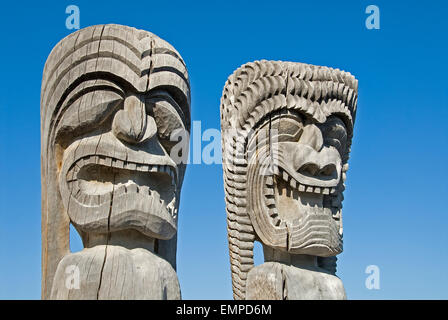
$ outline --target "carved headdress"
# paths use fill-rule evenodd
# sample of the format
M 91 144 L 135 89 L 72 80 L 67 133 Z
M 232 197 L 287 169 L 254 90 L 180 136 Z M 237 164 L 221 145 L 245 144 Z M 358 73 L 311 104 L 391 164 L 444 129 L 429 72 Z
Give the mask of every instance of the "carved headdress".
M 234 299 L 245 299 L 247 273 L 253 268 L 253 249 L 255 240 L 261 241 L 265 246 L 296 254 L 310 254 L 325 258 L 334 256 L 342 251 L 341 202 L 357 104 L 357 81 L 351 74 L 335 69 L 299 63 L 263 60 L 245 64 L 236 70 L 228 79 L 224 87 L 221 103 L 221 117 L 224 179 L 228 232 L 229 249 Z M 326 208 L 309 215 L 297 216 L 304 204 L 293 203 L 285 198 L 295 199 L 307 197 L 303 202 L 312 201 Z M 286 201 L 288 205 L 282 205 L 281 201 Z M 270 169 L 263 173 L 261 168 Z

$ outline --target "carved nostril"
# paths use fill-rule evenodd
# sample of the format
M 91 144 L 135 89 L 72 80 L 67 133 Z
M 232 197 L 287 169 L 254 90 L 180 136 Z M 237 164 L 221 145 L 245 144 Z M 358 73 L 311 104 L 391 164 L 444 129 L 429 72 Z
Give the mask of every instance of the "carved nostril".
M 304 175 L 310 176 L 314 176 L 319 172 L 319 168 L 316 164 L 312 163 L 306 163 L 299 168 L 298 172 Z
M 328 164 L 321 169 L 319 173 L 320 176 L 333 176 L 336 172 L 336 166 L 333 164 Z
M 307 176 L 320 177 L 329 177 L 333 176 L 336 172 L 336 167 L 334 164 L 330 164 L 326 165 L 322 168 L 319 168 L 318 164 L 310 163 L 306 163 L 300 167 L 298 171 L 299 173 Z

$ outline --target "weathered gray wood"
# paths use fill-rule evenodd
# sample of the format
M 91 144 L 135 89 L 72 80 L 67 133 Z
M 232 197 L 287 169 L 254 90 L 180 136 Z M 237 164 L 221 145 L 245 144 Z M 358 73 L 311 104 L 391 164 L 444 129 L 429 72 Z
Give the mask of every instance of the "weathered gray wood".
M 58 265 L 52 290 L 51 299 L 64 299 L 77 300 L 82 299 L 97 300 L 150 299 L 164 299 L 176 300 L 180 299 L 180 288 L 175 271 L 168 262 L 150 251 L 140 248 L 128 250 L 123 246 L 107 245 L 98 245 L 76 253 L 66 255 Z M 79 268 L 80 280 L 80 288 L 75 288 L 66 285 L 67 274 L 65 270 L 74 265 Z
M 303 268 L 275 262 L 267 262 L 259 266 L 255 267 L 249 271 L 247 281 L 246 299 L 251 300 L 336 300 L 346 299 L 345 291 L 341 280 L 337 277 L 326 270 L 316 267 Z
M 299 63 L 263 60 L 248 63 L 237 69 L 227 80 L 221 100 L 221 119 L 224 181 L 232 281 L 235 299 L 343 299 L 345 295 L 342 283 L 334 274 L 336 270 L 335 256 L 342 251 L 342 230 L 341 203 L 357 105 L 357 81 L 351 74 L 335 69 Z M 255 239 L 263 243 L 266 263 L 254 268 L 253 247 Z
M 186 164 L 180 163 L 168 153 L 173 144 L 169 139 L 172 132 L 178 129 L 189 130 L 190 118 L 190 88 L 187 70 L 181 57 L 171 45 L 149 32 L 119 25 L 99 25 L 80 30 L 67 37 L 54 47 L 45 65 L 42 83 L 41 112 L 42 156 L 42 299 L 180 299 L 180 289 L 175 271 L 178 211 L 180 191 Z M 85 249 L 75 253 L 69 253 L 69 223 L 73 224 L 81 236 Z M 67 286 L 67 280 L 72 276 L 78 277 L 80 288 Z

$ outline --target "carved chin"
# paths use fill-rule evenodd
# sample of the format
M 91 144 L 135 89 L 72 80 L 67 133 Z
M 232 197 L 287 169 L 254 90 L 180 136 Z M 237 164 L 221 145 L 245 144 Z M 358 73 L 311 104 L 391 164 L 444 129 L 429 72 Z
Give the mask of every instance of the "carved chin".
M 71 220 L 78 229 L 88 233 L 102 233 L 130 229 L 136 230 L 148 236 L 160 239 L 169 239 L 177 232 L 177 211 L 175 169 L 164 165 L 148 164 L 129 162 L 98 155 L 86 156 L 67 166 L 69 170 L 62 171 L 60 178 L 60 187 L 63 200 Z

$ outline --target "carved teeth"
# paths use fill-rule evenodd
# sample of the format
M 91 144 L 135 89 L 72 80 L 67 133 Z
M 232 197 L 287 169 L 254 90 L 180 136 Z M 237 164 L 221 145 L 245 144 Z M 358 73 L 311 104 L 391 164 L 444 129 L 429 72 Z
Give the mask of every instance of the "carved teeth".
M 137 164 L 137 168 L 136 166 L 137 171 L 141 171 L 144 172 L 148 171 L 148 166 L 144 164 Z
M 75 170 L 70 170 L 67 174 L 66 178 L 67 182 L 70 182 L 78 180 L 76 179 L 76 175 L 74 171 Z
M 157 165 L 124 161 L 103 156 L 95 155 L 78 159 L 72 166 L 66 175 L 66 180 L 70 189 L 71 195 L 79 202 L 87 206 L 95 207 L 110 201 L 112 196 L 117 199 L 128 194 L 140 194 L 144 196 L 149 196 L 147 200 L 150 202 L 150 207 L 155 206 L 158 211 L 162 207 L 166 209 L 173 219 L 177 219 L 176 198 L 176 169 L 168 165 Z M 97 190 L 97 185 L 93 184 L 87 192 L 81 191 L 78 176 L 80 170 L 85 166 L 92 166 L 97 165 L 107 166 L 112 168 L 136 171 L 138 176 L 142 172 L 162 172 L 168 174 L 171 179 L 171 185 L 174 186 L 171 201 L 168 203 L 161 199 L 156 189 L 152 191 L 148 185 L 139 185 L 131 180 L 125 183 L 119 182 L 113 185 L 112 189 L 105 193 L 101 194 L 96 194 Z M 97 171 L 98 167 L 93 167 L 88 170 Z
M 106 159 L 104 161 L 104 165 L 110 167 L 112 164 L 112 158 L 106 157 Z
M 322 194 L 326 195 L 333 194 L 337 192 L 337 188 L 333 187 L 324 187 L 303 185 L 301 184 L 287 173 L 285 170 L 281 170 L 281 177 L 285 182 L 289 184 L 292 189 L 296 189 L 300 192 L 314 193 L 318 194 Z M 270 176 L 266 178 L 266 182 L 267 190 L 271 187 L 273 186 L 273 180 L 272 176 Z M 268 195 L 271 193 L 265 193 Z
M 271 188 L 265 188 L 265 194 L 266 196 L 270 196 L 274 195 L 274 190 Z
M 275 205 L 275 203 L 276 203 L 274 198 L 270 197 L 271 198 L 266 198 L 266 205 Z
M 296 180 L 292 179 L 291 178 L 290 185 L 291 187 L 295 189 L 297 185 L 297 184 Z
M 107 158 L 103 156 L 100 156 L 99 159 L 98 163 L 102 165 L 105 165 L 106 167 L 107 163 Z
M 140 186 L 139 189 L 139 193 L 144 194 L 145 194 L 149 195 L 150 193 L 150 191 L 148 186 Z
M 95 155 L 93 156 L 87 156 L 76 161 L 72 169 L 68 172 L 67 176 L 69 180 L 73 179 L 76 175 L 80 168 L 87 165 L 96 164 L 122 169 L 134 171 L 145 172 L 163 172 L 171 175 L 172 183 L 175 187 L 177 185 L 176 176 L 176 172 L 174 168 L 170 166 L 166 165 L 156 165 L 124 161 L 101 155 Z
M 340 210 L 337 210 L 335 214 L 332 214 L 332 217 L 335 219 L 340 219 L 341 215 Z
M 137 193 L 138 191 L 138 186 L 135 184 L 133 183 L 127 186 L 127 192 L 133 193 Z
M 119 168 L 123 168 L 124 166 L 124 162 L 120 160 L 116 159 L 115 158 L 112 162 L 112 166 Z

